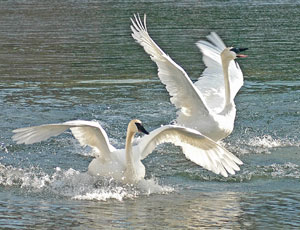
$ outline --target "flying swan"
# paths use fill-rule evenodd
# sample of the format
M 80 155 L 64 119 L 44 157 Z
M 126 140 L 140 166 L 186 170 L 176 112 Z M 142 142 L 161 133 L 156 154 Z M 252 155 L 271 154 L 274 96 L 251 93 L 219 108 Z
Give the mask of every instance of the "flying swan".
M 132 37 L 141 45 L 158 67 L 158 76 L 163 84 L 165 84 L 166 88 L 170 95 L 170 100 L 178 110 L 176 120 L 177 124 L 198 130 L 199 132 L 215 141 L 221 140 L 229 135 L 233 130 L 236 111 L 234 100 L 235 96 L 243 84 L 243 75 L 238 63 L 232 61 L 238 57 L 247 57 L 240 53 L 248 48 L 227 48 L 217 34 L 213 32 L 207 37 L 210 42 L 204 41 L 200 41 L 196 44 L 203 53 L 203 58 L 206 68 L 197 82 L 193 84 L 184 69 L 174 62 L 152 39 L 148 33 L 146 25 L 146 14 L 143 23 L 138 14 L 131 18 L 132 23 L 131 27 L 132 33 Z
M 186 158 L 192 161 L 206 169 L 226 177 L 230 174 L 235 174 L 242 162 L 235 156 L 224 148 L 195 130 L 174 125 L 169 125 L 163 126 L 153 131 L 149 134 L 143 126 L 141 121 L 135 119 L 129 122 L 127 130 L 125 149 L 115 149 L 109 142 L 108 136 L 98 122 L 94 121 L 89 121 L 77 120 L 54 124 L 49 124 L 17 129 L 13 130 L 14 134 L 12 138 L 18 144 L 30 144 L 46 140 L 51 137 L 58 135 L 69 129 L 82 146 L 89 146 L 93 148 L 97 154 L 96 158 L 92 160 L 88 167 L 88 174 L 113 178 L 118 181 L 125 183 L 134 184 L 144 178 L 145 174 L 145 167 L 141 161 L 149 155 L 154 150 L 156 146 L 162 143 L 169 142 L 182 147 Z M 138 144 L 133 145 L 134 136 L 138 131 L 148 135 L 139 139 Z

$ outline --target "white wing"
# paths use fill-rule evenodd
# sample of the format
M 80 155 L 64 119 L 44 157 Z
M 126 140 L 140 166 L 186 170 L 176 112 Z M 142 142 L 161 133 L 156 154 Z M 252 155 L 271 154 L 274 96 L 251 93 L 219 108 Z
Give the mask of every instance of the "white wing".
M 146 14 L 144 17 L 144 22 L 143 24 L 139 16 L 134 15 L 135 19 L 131 19 L 132 23 L 131 29 L 133 33 L 132 32 L 132 37 L 139 43 L 150 56 L 153 61 L 155 62 L 158 68 L 158 75 L 163 84 L 165 84 L 166 88 L 169 93 L 171 97 L 171 101 L 177 108 L 182 110 L 177 112 L 179 116 L 204 115 L 209 115 L 209 112 L 207 108 L 200 92 L 194 85 L 184 70 L 178 65 L 167 55 L 162 51 L 156 43 L 152 40 L 147 31 L 146 24 Z
M 187 159 L 188 159 L 208 170 L 209 170 L 217 174 L 220 174 L 227 178 L 228 173 L 233 174 L 240 169 L 239 168 L 238 164 L 244 164 L 238 158 L 221 146 L 212 140 L 206 137 L 200 133 L 195 130 L 178 126 L 168 125 L 159 128 L 153 131 L 147 136 L 141 137 L 139 144 L 135 148 L 139 149 L 134 153 L 141 153 L 140 159 L 143 159 L 149 155 L 155 148 L 158 145 L 165 142 L 169 142 L 175 145 L 182 147 L 184 153 Z
M 12 131 L 16 134 L 11 138 L 19 144 L 23 143 L 30 144 L 46 140 L 51 137 L 56 136 L 62 133 L 68 129 L 70 129 L 75 138 L 79 141 L 81 145 L 85 146 L 87 145 L 93 148 L 98 152 L 100 157 L 107 159 L 109 158 L 109 153 L 115 151 L 115 148 L 110 144 L 106 133 L 103 129 L 98 122 L 77 120 L 62 123 L 54 124 L 49 124 L 24 128 L 16 129 Z
M 206 68 L 196 83 L 195 81 L 195 85 L 201 92 L 206 102 L 208 107 L 216 111 L 224 107 L 225 99 L 224 78 L 221 60 L 220 54 L 226 47 L 222 40 L 216 33 L 212 32 L 211 34 L 207 36 L 209 42 L 201 40 L 198 42 L 196 44 L 201 51 L 203 55 L 203 61 L 207 68 Z M 231 94 L 233 99 L 243 84 L 243 75 L 241 70 L 237 62 L 231 60 L 229 67 L 230 84 Z

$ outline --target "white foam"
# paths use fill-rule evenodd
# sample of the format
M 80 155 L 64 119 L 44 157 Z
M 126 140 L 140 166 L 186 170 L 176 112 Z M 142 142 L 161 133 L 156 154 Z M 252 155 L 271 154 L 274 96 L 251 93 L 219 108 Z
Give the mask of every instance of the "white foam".
M 45 173 L 40 168 L 21 169 L 10 166 L 5 166 L 0 163 L 0 185 L 7 186 L 16 186 L 22 188 L 26 188 L 26 192 L 43 192 L 71 198 L 71 199 L 84 200 L 94 200 L 105 201 L 111 199 L 115 199 L 121 201 L 125 199 L 132 199 L 140 196 L 154 194 L 163 194 L 172 192 L 175 190 L 168 186 L 160 185 L 153 179 L 143 180 L 135 186 L 122 184 L 111 179 L 95 177 L 83 172 L 80 172 L 71 168 L 67 170 L 62 169 L 58 167 L 55 169 L 54 173 L 50 174 Z
M 96 189 L 94 191 L 85 193 L 86 194 L 80 195 L 76 195 L 72 197 L 72 199 L 81 200 L 93 200 L 106 201 L 110 199 L 115 199 L 119 201 L 121 201 L 125 198 L 133 198 L 137 196 L 136 194 L 131 194 L 125 189 L 121 187 L 117 187 L 113 189 L 112 188 L 108 188 Z
M 300 142 L 296 140 L 287 138 L 277 138 L 273 137 L 270 135 L 261 135 L 263 136 L 247 137 L 240 137 L 240 138 L 236 140 L 235 139 L 233 144 L 229 143 L 225 144 L 221 142 L 221 144 L 222 144 L 231 151 L 242 155 L 245 154 L 256 154 L 265 153 L 270 154 L 272 149 L 276 148 L 293 146 L 298 147 L 300 146 Z
M 257 166 L 249 171 L 248 169 L 241 172 L 234 177 L 235 181 L 241 181 L 239 182 L 245 181 L 249 181 L 255 178 L 263 178 L 284 179 L 282 178 L 291 179 L 299 179 L 300 177 L 300 166 L 296 164 L 289 162 L 282 164 L 275 163 L 270 165 Z
M 265 135 L 261 137 L 254 137 L 254 138 L 249 140 L 249 145 L 257 147 L 268 148 L 280 147 L 285 146 L 288 144 L 290 144 L 290 142 L 287 143 L 286 140 L 275 139 L 271 136 L 269 135 Z
M 11 167 L 13 166 L 5 166 L 0 163 L 0 185 L 7 186 L 18 186 L 22 188 L 29 187 L 38 189 L 43 187 L 48 183 L 50 179 L 48 174 L 47 176 L 47 174 L 35 171 L 37 169 L 33 167 L 27 170 Z
M 269 166 L 268 167 L 269 171 L 271 171 L 271 176 L 275 178 L 300 178 L 300 169 L 299 165 L 289 162 L 282 165 L 278 164 L 273 164 Z
M 162 186 L 157 183 L 154 179 L 149 179 L 147 180 L 142 180 L 136 185 L 126 185 L 118 183 L 113 180 L 102 181 L 100 184 L 98 183 L 99 188 L 95 188 L 91 190 L 91 191 L 81 195 L 76 195 L 72 197 L 72 199 L 83 200 L 94 200 L 105 201 L 109 199 L 115 199 L 121 201 L 125 199 L 132 199 L 137 197 L 146 195 L 147 196 L 151 194 L 164 194 L 169 193 L 174 191 L 174 189 L 168 186 Z

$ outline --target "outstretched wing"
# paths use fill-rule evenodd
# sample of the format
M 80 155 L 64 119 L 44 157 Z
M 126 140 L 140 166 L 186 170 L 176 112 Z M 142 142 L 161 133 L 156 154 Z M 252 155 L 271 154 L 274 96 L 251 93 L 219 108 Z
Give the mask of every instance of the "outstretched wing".
M 132 31 L 132 36 L 144 49 L 150 56 L 151 58 L 156 64 L 158 68 L 158 76 L 163 84 L 165 84 L 167 90 L 171 96 L 170 101 L 181 111 L 177 111 L 179 116 L 190 116 L 195 114 L 208 115 L 209 111 L 207 108 L 200 92 L 194 85 L 184 70 L 178 65 L 167 55 L 162 51 L 156 43 L 152 40 L 147 31 L 146 24 L 146 14 L 144 17 L 144 24 L 141 20 L 139 16 L 134 15 L 134 19 L 131 19 L 132 23 L 131 29 Z
M 178 126 L 168 125 L 159 128 L 153 131 L 147 136 L 142 137 L 139 143 L 135 148 L 137 148 L 136 154 L 141 153 L 141 159 L 143 159 L 149 155 L 155 148 L 159 144 L 167 142 L 173 143 L 174 145 L 182 147 L 184 153 L 187 159 L 188 159 L 208 170 L 209 170 L 217 174 L 220 174 L 227 178 L 228 173 L 233 174 L 239 170 L 239 164 L 244 164 L 237 157 L 215 142 L 195 130 Z
M 201 51 L 203 55 L 203 61 L 206 66 L 206 68 L 196 83 L 195 81 L 195 86 L 200 90 L 208 107 L 211 109 L 216 111 L 224 107 L 225 99 L 224 78 L 221 59 L 220 54 L 226 47 L 220 37 L 214 32 L 207 36 L 207 37 L 210 42 L 201 40 L 196 43 L 196 44 Z M 243 84 L 243 75 L 241 69 L 236 61 L 231 61 L 229 67 L 229 74 L 231 95 L 233 99 Z
M 56 136 L 62 133 L 68 129 L 70 129 L 75 138 L 78 140 L 81 145 L 85 146 L 87 145 L 95 149 L 99 156 L 105 159 L 109 159 L 109 153 L 116 149 L 110 144 L 106 133 L 103 129 L 98 122 L 77 120 L 62 123 L 54 124 L 49 124 L 24 128 L 16 129 L 12 131 L 16 134 L 11 138 L 19 144 L 25 143 L 26 144 L 31 144 L 46 140 L 51 137 Z

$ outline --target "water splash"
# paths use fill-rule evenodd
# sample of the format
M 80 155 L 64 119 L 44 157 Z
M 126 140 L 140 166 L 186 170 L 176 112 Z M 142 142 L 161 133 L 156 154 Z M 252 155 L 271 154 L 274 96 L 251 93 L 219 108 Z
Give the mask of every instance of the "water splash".
M 229 143 L 231 142 L 225 144 L 221 142 L 225 147 L 229 150 L 233 152 L 238 153 L 241 155 L 246 154 L 259 154 L 263 153 L 270 154 L 272 149 L 276 148 L 285 147 L 289 147 L 291 146 L 298 147 L 300 146 L 300 142 L 296 140 L 292 139 L 284 138 L 279 138 L 273 137 L 270 135 L 261 135 L 263 136 L 245 137 L 239 137 L 238 139 L 234 140 L 234 144 Z
M 291 141 L 289 140 L 285 140 L 275 139 L 271 136 L 269 135 L 265 135 L 261 137 L 255 137 L 249 140 L 249 145 L 256 147 L 266 148 L 270 148 L 279 147 L 289 146 L 293 145 Z
M 70 199 L 85 200 L 94 200 L 105 201 L 111 199 L 115 199 L 121 201 L 125 199 L 132 199 L 140 196 L 154 194 L 163 194 L 172 192 L 175 190 L 168 186 L 160 185 L 153 179 L 143 180 L 135 186 L 131 185 L 126 185 L 119 183 L 112 179 L 101 178 L 77 171 L 71 168 L 67 170 L 64 170 L 58 167 L 55 170 L 53 174 L 48 174 L 39 169 L 34 167 L 26 169 L 15 168 L 11 166 L 5 166 L 0 163 L 0 185 L 7 187 L 18 187 L 26 190 L 26 192 L 41 192 L 46 195 L 53 195 L 72 198 Z
M 192 180 L 201 181 L 208 181 L 237 183 L 248 182 L 252 180 L 259 179 L 300 179 L 300 165 L 289 162 L 285 163 L 275 163 L 268 165 L 248 165 L 246 164 L 242 166 L 240 171 L 239 171 L 234 175 L 230 175 L 226 178 L 204 170 L 200 170 L 196 167 L 191 167 L 176 175 Z
M 249 181 L 249 180 L 262 178 L 283 179 L 283 178 L 290 179 L 299 179 L 300 177 L 300 166 L 296 164 L 290 162 L 282 164 L 278 164 L 274 163 L 275 164 L 261 166 L 257 166 L 253 169 L 250 170 L 252 171 L 246 170 L 245 169 L 242 173 L 241 172 L 240 179 Z
M 40 189 L 44 187 L 50 182 L 50 178 L 47 174 L 40 172 L 36 171 L 36 168 L 32 167 L 32 168 L 26 170 L 12 167 L 13 166 L 5 166 L 0 163 L 0 185 L 5 186 L 15 186 L 19 187 L 24 188 L 30 187 L 36 189 Z

